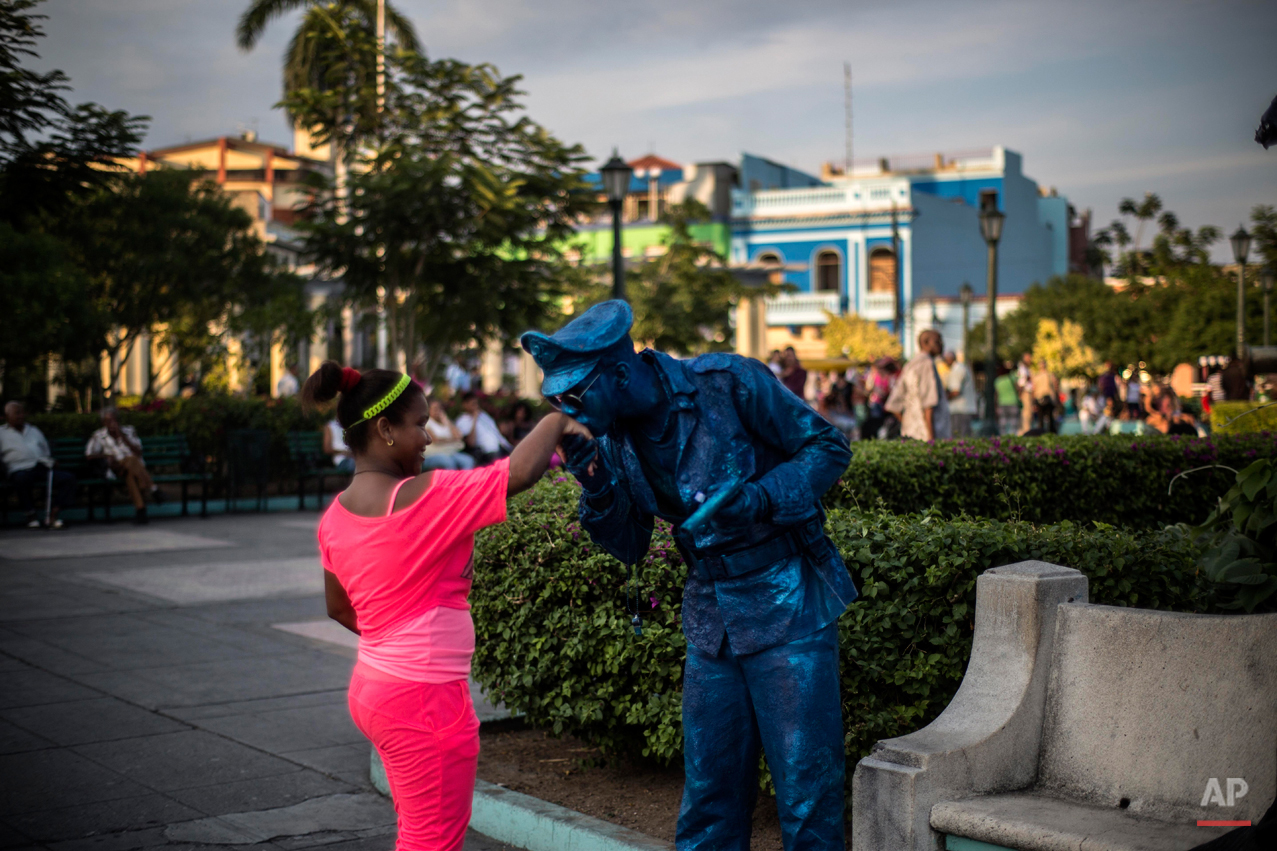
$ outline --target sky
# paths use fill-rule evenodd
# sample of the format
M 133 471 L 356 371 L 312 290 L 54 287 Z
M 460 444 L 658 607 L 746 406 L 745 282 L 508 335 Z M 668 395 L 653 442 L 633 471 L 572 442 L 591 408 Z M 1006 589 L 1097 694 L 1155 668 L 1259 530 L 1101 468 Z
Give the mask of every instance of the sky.
M 822 162 L 845 157 L 843 62 L 853 65 L 853 150 L 856 159 L 985 149 L 998 143 L 1023 154 L 1026 174 L 1057 190 L 1103 225 L 1116 218 L 1119 199 L 1156 192 L 1185 226 L 1216 225 L 1231 233 L 1256 204 L 1277 205 L 1277 147 L 1266 152 L 1252 140 L 1259 118 L 1277 92 L 1277 2 L 1257 0 L 842 0 L 392 0 L 414 23 L 428 55 L 495 64 L 504 74 L 522 74 L 529 116 L 603 160 L 615 146 L 629 160 L 651 151 L 678 162 L 738 160 L 744 150 L 817 173 Z M 234 26 L 248 0 L 48 0 L 39 69 L 60 68 L 72 76 L 73 99 L 152 116 L 147 148 L 255 129 L 263 140 L 291 144 L 291 132 L 279 109 L 281 59 L 300 13 L 273 21 L 257 48 L 245 54 L 234 45 Z M 1226 242 L 1216 245 L 1216 260 L 1232 260 Z

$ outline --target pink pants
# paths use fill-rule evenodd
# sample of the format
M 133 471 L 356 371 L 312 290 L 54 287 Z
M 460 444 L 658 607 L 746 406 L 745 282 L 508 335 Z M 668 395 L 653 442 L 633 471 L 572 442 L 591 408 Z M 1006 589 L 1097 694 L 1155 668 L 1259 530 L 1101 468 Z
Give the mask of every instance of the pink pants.
M 466 680 L 437 684 L 396 680 L 359 664 L 351 680 L 348 703 L 355 724 L 375 745 L 384 765 L 398 819 L 397 851 L 461 851 L 470 817 L 479 750 L 478 723 Z

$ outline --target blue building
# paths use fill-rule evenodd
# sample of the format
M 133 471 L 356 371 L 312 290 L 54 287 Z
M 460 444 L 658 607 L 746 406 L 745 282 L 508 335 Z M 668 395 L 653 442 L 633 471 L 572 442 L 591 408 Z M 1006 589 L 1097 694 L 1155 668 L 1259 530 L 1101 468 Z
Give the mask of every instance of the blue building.
M 938 326 L 952 349 L 964 344 L 960 290 L 968 282 L 977 296 L 970 305 L 970 322 L 983 318 L 988 258 L 977 218 L 982 193 L 993 192 L 1006 219 L 999 250 L 999 315 L 1014 308 L 1020 294 L 1032 284 L 1069 272 L 1071 211 L 1067 199 L 1045 190 L 1023 173 L 1021 155 L 998 146 L 989 151 L 945 157 L 881 160 L 874 166 L 842 174 L 827 166 L 821 180 L 747 154 L 742 162 L 740 188 L 733 193 L 730 261 L 737 267 L 774 269 L 798 291 L 767 300 L 767 349 L 793 345 L 803 357 L 824 356 L 819 327 L 827 321 L 825 310 L 835 314 L 853 312 L 889 327 L 895 317 L 898 275 L 906 352 L 911 352 L 917 330 Z

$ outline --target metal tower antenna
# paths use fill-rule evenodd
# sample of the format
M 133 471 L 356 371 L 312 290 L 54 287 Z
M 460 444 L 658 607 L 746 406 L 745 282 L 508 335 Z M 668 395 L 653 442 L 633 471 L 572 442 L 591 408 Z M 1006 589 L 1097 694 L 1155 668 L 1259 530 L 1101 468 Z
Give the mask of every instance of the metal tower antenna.
M 844 65 L 845 113 L 845 174 L 850 177 L 852 168 L 853 156 L 852 111 L 852 76 L 851 65 L 848 60 Z

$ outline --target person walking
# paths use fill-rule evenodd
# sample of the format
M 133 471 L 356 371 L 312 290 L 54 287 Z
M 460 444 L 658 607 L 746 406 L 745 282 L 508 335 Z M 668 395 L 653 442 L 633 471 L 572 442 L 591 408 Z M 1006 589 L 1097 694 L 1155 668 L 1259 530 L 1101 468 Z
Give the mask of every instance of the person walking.
M 26 422 L 25 404 L 12 400 L 4 406 L 5 423 L 0 426 L 0 459 L 8 473 L 8 479 L 18 496 L 20 508 L 25 512 L 28 528 L 40 528 L 43 524 L 52 529 L 63 529 L 63 521 L 58 517 L 59 511 L 73 502 L 77 482 L 73 474 L 55 468 L 56 461 L 52 456 L 47 439 L 37 427 Z M 43 523 L 38 517 L 33 504 L 32 496 L 34 487 L 42 482 L 51 491 L 46 494 L 49 509 Z
M 1059 379 L 1049 370 L 1045 360 L 1039 360 L 1038 368 L 1033 374 L 1031 380 L 1032 397 L 1037 409 L 1039 420 L 1038 428 L 1043 433 L 1055 434 L 1057 430 L 1055 412 L 1059 402 Z
M 467 683 L 476 638 L 467 600 L 475 570 L 473 555 L 475 531 L 505 521 L 507 499 L 537 483 L 562 437 L 571 433 L 590 440 L 590 431 L 562 414 L 548 414 L 508 458 L 473 471 L 421 471 L 423 450 L 430 444 L 426 395 L 403 374 L 387 370 L 356 371 L 328 361 L 303 384 L 301 396 L 308 409 L 339 396 L 337 415 L 356 463 L 351 485 L 333 501 L 319 524 L 318 539 L 329 617 L 360 636 L 358 655 L 347 699 L 355 725 L 371 740 L 383 762 L 398 815 L 398 851 L 460 851 L 470 818 L 479 749 L 478 726 Z
M 153 482 L 143 459 L 143 446 L 133 426 L 119 424 L 117 409 L 108 406 L 102 410 L 100 415 L 103 425 L 93 433 L 85 447 L 86 458 L 104 461 L 108 468 L 108 478 L 115 478 L 124 482 L 135 510 L 133 523 L 141 525 L 148 523 L 147 498 L 158 504 L 163 501 L 163 494 Z
M 995 391 L 997 403 L 998 429 L 998 434 L 1014 434 L 1018 431 L 1020 420 L 1020 401 L 1013 364 L 1008 360 L 1002 364 L 995 382 Z
M 1132 368 L 1132 374 L 1126 382 L 1125 394 L 1126 406 L 1130 419 L 1134 420 L 1143 418 L 1145 412 L 1142 397 L 1139 373 L 1136 368 Z
M 1033 416 L 1035 412 L 1035 407 L 1032 389 L 1032 358 L 1031 353 L 1025 351 L 1017 368 L 1016 386 L 1020 402 L 1020 423 L 1019 434 L 1027 434 L 1033 427 Z
M 976 397 L 972 375 L 963 355 L 948 351 L 942 357 L 948 368 L 945 383 L 949 404 L 953 438 L 966 437 L 971 435 L 971 421 L 976 412 Z
M 943 338 L 939 332 L 930 329 L 922 331 L 918 338 L 918 352 L 905 366 L 886 406 L 887 410 L 901 417 L 901 436 L 929 442 L 952 437 L 948 397 L 935 366 L 935 359 L 943 351 Z
M 800 399 L 805 399 L 805 391 L 808 375 L 807 370 L 803 368 L 794 348 L 792 346 L 785 349 L 782 362 L 782 370 L 780 377 L 783 384 Z

